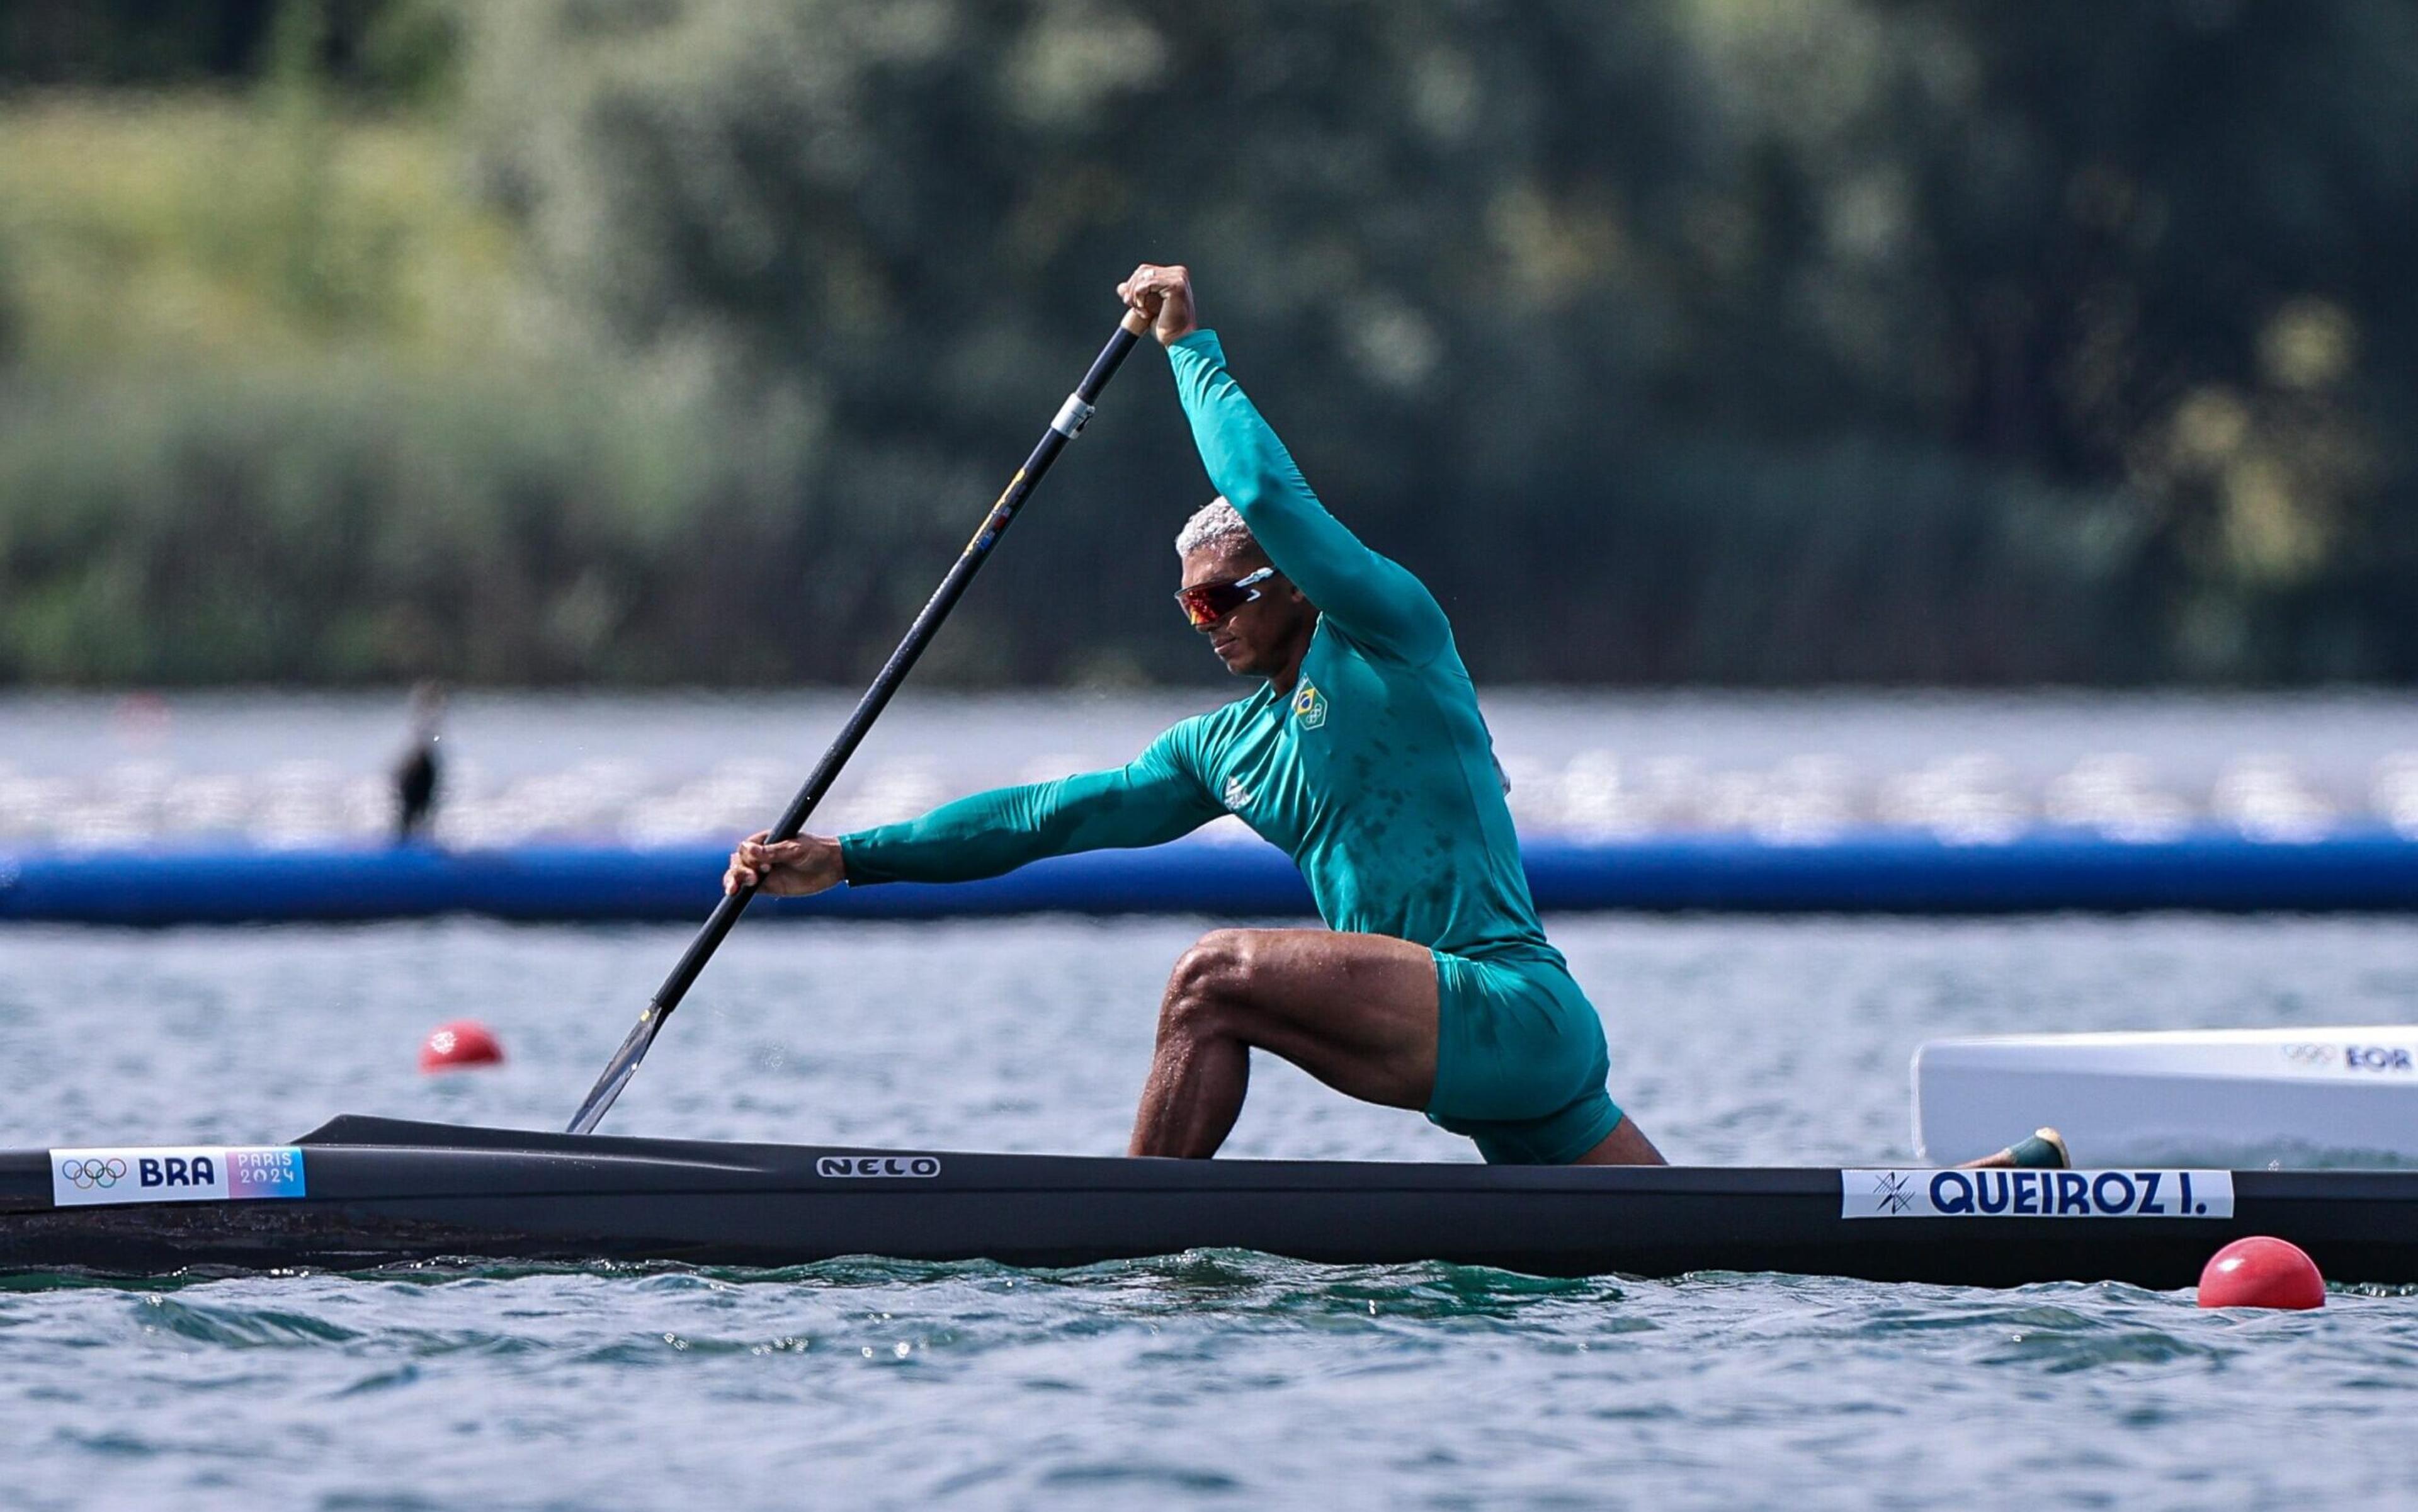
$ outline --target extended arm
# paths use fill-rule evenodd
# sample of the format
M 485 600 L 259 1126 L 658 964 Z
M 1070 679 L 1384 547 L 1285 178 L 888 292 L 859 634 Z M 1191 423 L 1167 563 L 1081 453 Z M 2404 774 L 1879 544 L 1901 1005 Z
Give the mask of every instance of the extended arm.
M 856 885 L 893 881 L 954 882 L 997 876 L 1044 857 L 1086 850 L 1146 847 L 1177 838 L 1223 813 L 1175 755 L 1172 731 L 1125 768 L 979 793 L 940 807 L 917 819 L 848 834 L 839 840 L 848 881 Z
M 1232 375 L 1214 330 L 1197 329 L 1169 344 L 1168 351 L 1201 457 L 1214 485 L 1235 507 L 1275 566 L 1294 583 L 1338 630 L 1365 646 L 1417 664 L 1442 650 L 1450 634 L 1446 617 L 1430 591 L 1406 569 L 1371 550 L 1323 507 L 1285 447 Z
M 1196 722 L 1187 721 L 1164 734 L 1128 766 L 1044 783 L 995 789 L 947 803 L 913 820 L 849 833 L 837 839 L 808 835 L 774 845 L 759 832 L 736 848 L 723 883 L 727 893 L 753 884 L 774 895 L 807 895 L 848 881 L 858 886 L 889 881 L 952 882 L 997 876 L 1048 856 L 1094 849 L 1144 847 L 1177 838 L 1223 812 L 1203 789 L 1186 754 L 1196 736 Z

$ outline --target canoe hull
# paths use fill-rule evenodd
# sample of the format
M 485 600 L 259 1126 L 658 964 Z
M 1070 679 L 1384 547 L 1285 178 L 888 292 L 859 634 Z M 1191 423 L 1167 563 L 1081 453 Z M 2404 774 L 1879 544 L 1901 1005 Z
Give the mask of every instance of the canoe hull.
M 1462 1164 L 1152 1160 L 859 1151 L 565 1137 L 345 1118 L 303 1139 L 310 1195 L 272 1200 L 53 1206 L 47 1152 L 0 1156 L 0 1269 L 137 1275 L 300 1267 L 354 1270 L 434 1260 L 656 1261 L 773 1268 L 854 1256 L 1050 1268 L 1229 1247 L 1343 1265 L 1459 1262 L 1545 1275 L 1767 1271 L 1979 1286 L 2118 1279 L 2162 1289 L 2190 1285 L 2217 1246 L 2248 1233 L 2276 1233 L 2303 1245 L 2334 1279 L 2418 1283 L 2418 1173 L 2237 1173 L 2231 1216 L 1851 1218 L 1865 1173 L 1822 1169 L 1492 1168 Z

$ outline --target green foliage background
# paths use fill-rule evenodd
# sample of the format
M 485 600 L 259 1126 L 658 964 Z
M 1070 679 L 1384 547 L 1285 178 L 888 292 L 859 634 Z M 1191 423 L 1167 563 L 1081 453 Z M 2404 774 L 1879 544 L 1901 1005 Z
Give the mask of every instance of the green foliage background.
M 0 678 L 38 681 L 372 680 L 434 672 L 498 682 L 849 680 L 878 661 L 1116 316 L 1110 287 L 1138 259 L 1189 261 L 1241 374 L 1337 512 L 1431 580 L 1488 679 L 1776 683 L 2405 680 L 2418 673 L 2418 12 L 2395 0 L 1923 3 L 1907 0 L 518 0 L 509 5 L 218 3 L 164 34 L 140 5 L 90 7 L 78 25 L 0 24 Z M 1160 363 L 1137 362 L 935 649 L 933 674 L 971 682 L 1197 678 L 1201 653 L 1167 606 L 1172 529 L 1206 494 Z

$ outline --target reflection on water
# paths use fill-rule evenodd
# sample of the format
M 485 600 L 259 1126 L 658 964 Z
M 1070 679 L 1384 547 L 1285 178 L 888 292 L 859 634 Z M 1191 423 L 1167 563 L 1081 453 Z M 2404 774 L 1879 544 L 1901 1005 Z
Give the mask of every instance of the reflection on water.
M 2380 822 L 2418 836 L 2418 704 L 2380 695 L 2208 698 L 2125 695 L 1630 695 L 1509 690 L 1487 700 L 1516 816 L 1525 830 L 1606 836 L 1736 830 L 1784 841 L 1814 841 L 1858 824 L 1916 825 L 1962 843 L 1991 843 L 2042 823 L 2086 826 L 2120 840 L 2153 840 L 2205 822 L 2283 842 Z M 376 841 L 393 829 L 391 766 L 406 732 L 399 697 L 218 695 L 0 698 L 0 844 L 105 847 L 161 837 L 293 846 Z M 437 836 L 463 847 L 559 839 L 664 844 L 745 833 L 776 816 L 847 713 L 847 695 L 816 693 L 630 696 L 463 695 L 449 717 Z M 906 696 L 885 718 L 824 804 L 819 825 L 838 831 L 903 817 L 970 789 L 1123 762 L 1161 728 L 1232 690 L 1186 693 Z

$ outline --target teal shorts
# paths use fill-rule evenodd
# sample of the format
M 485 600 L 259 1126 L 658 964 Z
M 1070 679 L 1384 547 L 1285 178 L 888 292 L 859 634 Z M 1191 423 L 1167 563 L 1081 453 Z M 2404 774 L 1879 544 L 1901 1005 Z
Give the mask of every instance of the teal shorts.
M 1618 1126 L 1623 1114 L 1608 1095 L 1609 1053 L 1597 1012 L 1556 955 L 1477 960 L 1433 950 L 1439 982 L 1439 1033 L 1434 1088 L 1426 1112 L 1432 1123 L 1474 1140 L 1489 1164 L 1568 1164 L 1598 1144 Z

